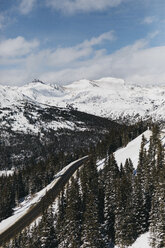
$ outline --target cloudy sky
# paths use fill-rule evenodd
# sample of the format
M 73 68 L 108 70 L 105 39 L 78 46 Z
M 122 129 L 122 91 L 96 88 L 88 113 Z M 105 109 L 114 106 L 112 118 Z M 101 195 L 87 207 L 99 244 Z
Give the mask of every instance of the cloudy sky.
M 123 78 L 127 81 L 142 84 L 150 84 L 165 83 L 165 0 L 0 0 L 0 84 L 21 85 L 29 82 L 36 78 L 47 82 L 64 84 L 76 80 L 84 78 L 91 79 L 96 79 L 109 76 Z

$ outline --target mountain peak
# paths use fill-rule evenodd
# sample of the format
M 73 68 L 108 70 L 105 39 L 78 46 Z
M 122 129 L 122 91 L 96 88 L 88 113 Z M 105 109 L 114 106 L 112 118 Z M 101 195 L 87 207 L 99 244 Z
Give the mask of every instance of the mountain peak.
M 35 79 L 31 82 L 33 83 L 37 83 L 46 84 L 44 82 L 38 79 Z

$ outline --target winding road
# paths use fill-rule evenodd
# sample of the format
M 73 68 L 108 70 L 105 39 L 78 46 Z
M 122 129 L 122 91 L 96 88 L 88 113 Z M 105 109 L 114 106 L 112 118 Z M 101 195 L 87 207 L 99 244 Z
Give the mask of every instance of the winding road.
M 29 210 L 6 229 L 0 233 L 0 246 L 3 247 L 3 244 L 13 238 L 26 227 L 30 225 L 36 218 L 42 215 L 44 209 L 45 209 L 52 204 L 55 199 L 59 194 L 65 185 L 74 173 L 79 167 L 83 165 L 83 163 L 88 159 L 88 155 L 84 157 L 79 159 L 72 163 L 71 165 L 57 181 L 52 188 L 49 189 L 46 193 L 40 200 L 40 201 L 35 204 L 29 208 Z

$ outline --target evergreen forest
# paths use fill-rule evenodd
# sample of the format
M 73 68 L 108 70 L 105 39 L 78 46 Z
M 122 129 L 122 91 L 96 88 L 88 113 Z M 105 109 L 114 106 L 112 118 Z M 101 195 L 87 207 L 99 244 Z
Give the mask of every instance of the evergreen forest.
M 160 134 L 158 126 L 153 125 L 148 149 L 146 149 L 146 140 L 143 135 L 142 139 L 137 169 L 135 170 L 132 162 L 129 158 L 119 168 L 116 161 L 113 153 L 118 147 L 126 145 L 130 140 L 143 131 L 136 128 L 131 128 L 117 136 L 113 136 L 111 132 L 102 142 L 100 142 L 94 147 L 90 149 L 90 156 L 88 161 L 80 168 L 63 189 L 58 198 L 58 203 L 56 207 L 52 204 L 48 209 L 43 209 L 43 214 L 40 220 L 16 236 L 10 243 L 4 244 L 3 248 L 37 248 L 41 247 L 48 248 L 112 248 L 116 246 L 120 248 L 126 248 L 133 244 L 140 235 L 149 231 L 150 235 L 150 244 L 152 248 L 165 248 L 165 157 L 164 148 L 160 139 Z M 8 178 L 1 178 L 1 188 L 6 187 L 9 193 L 7 198 L 4 197 L 4 203 L 1 199 L 1 220 L 11 214 L 13 206 L 17 204 L 20 198 L 38 191 L 46 185 L 53 179 L 53 175 L 61 168 L 64 161 L 70 162 L 74 158 L 63 157 L 62 160 L 59 156 L 56 160 L 58 165 L 54 170 L 54 160 L 47 163 L 39 164 L 35 166 L 28 167 Z M 98 172 L 97 165 L 97 161 L 102 158 L 105 158 L 105 165 L 103 169 Z

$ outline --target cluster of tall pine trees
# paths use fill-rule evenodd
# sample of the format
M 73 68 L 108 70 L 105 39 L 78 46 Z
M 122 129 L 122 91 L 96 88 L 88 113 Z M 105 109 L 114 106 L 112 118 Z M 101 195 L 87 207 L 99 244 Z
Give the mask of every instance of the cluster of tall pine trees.
M 154 126 L 152 135 L 148 144 L 143 135 L 139 156 L 138 168 L 135 170 L 131 160 L 127 159 L 124 165 L 121 164 L 119 169 L 113 154 L 107 154 L 104 169 L 100 171 L 97 170 L 97 158 L 96 154 L 91 155 L 90 159 L 71 180 L 60 195 L 58 201 L 58 207 L 56 211 L 51 207 L 47 210 L 45 210 L 42 218 L 39 224 L 32 227 L 16 237 L 10 244 L 4 245 L 5 248 L 18 248 L 22 247 L 31 248 L 35 247 L 54 248 L 112 248 L 116 245 L 122 248 L 128 247 L 142 234 L 148 231 L 150 232 L 150 243 L 152 248 L 165 248 L 165 161 L 164 148 L 161 143 L 158 128 Z
M 108 149 L 109 153 L 114 152 L 118 148 L 126 144 L 131 140 L 136 137 L 145 130 L 146 124 L 141 122 L 131 126 L 121 125 L 113 123 L 113 124 L 109 131 L 101 138 L 101 135 L 97 143 L 91 146 L 92 140 L 92 133 L 88 132 L 88 138 L 77 136 L 73 131 L 72 135 L 66 133 L 66 137 L 69 136 L 72 141 L 72 146 L 77 148 L 72 152 L 68 152 L 62 144 L 68 142 L 67 138 L 63 142 L 59 140 L 63 148 L 60 152 L 54 151 L 53 147 L 57 137 L 52 136 L 52 143 L 47 152 L 42 151 L 42 155 L 44 159 L 37 162 L 33 158 L 30 163 L 29 161 L 25 159 L 26 163 L 22 162 L 23 163 L 21 168 L 16 167 L 13 174 L 9 176 L 0 176 L 0 221 L 12 215 L 14 208 L 19 205 L 26 196 L 34 194 L 39 191 L 47 185 L 53 180 L 55 174 L 60 171 L 63 167 L 73 161 L 90 153 L 96 153 L 98 157 L 105 157 Z M 0 139 L 0 155 L 4 155 L 3 154 L 6 148 L 2 145 Z M 81 147 L 82 143 L 82 139 L 84 139 L 86 144 L 86 149 Z M 26 137 L 24 143 L 31 144 L 31 140 Z M 12 155 L 11 150 L 5 152 L 7 157 Z M 37 146 L 37 141 L 33 141 L 38 148 L 36 149 L 40 149 L 40 141 Z M 22 134 L 18 136 L 18 140 L 23 140 Z M 75 143 L 74 137 L 77 137 L 77 143 Z M 0 168 L 2 165 L 2 161 L 0 158 Z M 16 148 L 19 150 L 20 145 Z M 23 146 L 25 150 L 29 150 Z M 8 167 L 8 163 L 6 160 L 6 164 Z M 100 119 L 107 122 L 106 118 L 105 120 Z M 83 136 L 84 132 L 80 135 Z M 94 135 L 97 137 L 97 133 Z

